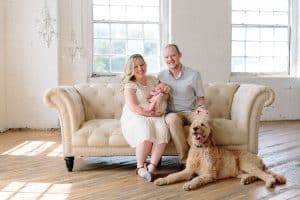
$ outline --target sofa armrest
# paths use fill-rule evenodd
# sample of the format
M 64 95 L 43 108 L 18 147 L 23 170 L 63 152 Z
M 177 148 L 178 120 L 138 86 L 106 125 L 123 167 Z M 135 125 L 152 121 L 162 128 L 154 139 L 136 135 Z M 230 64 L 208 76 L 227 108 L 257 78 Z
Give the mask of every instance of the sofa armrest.
M 45 92 L 44 99 L 45 104 L 49 107 L 56 108 L 58 112 L 61 127 L 62 139 L 64 150 L 64 155 L 67 156 L 72 155 L 72 133 L 79 129 L 81 125 L 85 120 L 84 106 L 83 105 L 80 94 L 78 92 L 74 87 L 70 86 L 60 86 L 53 88 L 49 89 Z
M 236 92 L 233 99 L 231 110 L 231 119 L 236 123 L 237 127 L 248 133 L 248 150 L 256 154 L 258 150 L 258 134 L 260 117 L 262 112 L 263 107 L 271 105 L 274 101 L 275 97 L 274 91 L 270 88 L 263 85 L 251 84 L 241 84 L 239 88 Z

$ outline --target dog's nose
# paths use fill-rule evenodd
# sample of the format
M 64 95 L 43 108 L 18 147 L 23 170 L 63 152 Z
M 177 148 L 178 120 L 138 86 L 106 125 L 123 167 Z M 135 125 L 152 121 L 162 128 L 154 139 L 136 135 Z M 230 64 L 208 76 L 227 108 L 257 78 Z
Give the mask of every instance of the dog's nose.
M 196 131 L 198 130 L 198 127 L 193 127 L 193 130 Z

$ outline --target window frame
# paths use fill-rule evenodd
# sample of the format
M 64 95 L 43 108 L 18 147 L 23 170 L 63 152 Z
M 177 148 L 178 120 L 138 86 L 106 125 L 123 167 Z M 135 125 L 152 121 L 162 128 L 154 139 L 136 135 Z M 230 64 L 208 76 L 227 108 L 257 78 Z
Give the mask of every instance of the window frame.
M 246 76 L 281 76 L 279 77 L 286 76 L 296 76 L 297 67 L 296 64 L 296 52 L 297 46 L 293 46 L 293 41 L 296 41 L 297 26 L 295 24 L 297 21 L 295 13 L 297 12 L 296 10 L 295 1 L 291 0 L 288 0 L 288 24 L 287 26 L 271 24 L 272 25 L 262 24 L 264 25 L 254 24 L 233 24 L 232 21 L 232 16 L 231 19 L 231 38 L 230 42 L 231 46 L 230 61 L 230 71 L 232 76 L 239 76 L 237 75 Z M 232 54 L 232 45 L 234 41 L 232 38 L 232 29 L 238 27 L 245 27 L 245 30 L 247 27 L 266 28 L 276 28 L 287 27 L 288 33 L 288 59 L 287 72 L 273 72 L 275 71 L 269 72 L 233 72 L 232 69 L 232 58 L 234 57 Z M 233 12 L 234 11 L 238 11 L 231 8 L 231 16 Z M 243 58 L 247 57 L 244 54 Z M 232 2 L 231 0 L 231 4 L 232 6 Z M 245 41 L 247 41 L 246 38 Z M 246 35 L 246 30 L 245 33 Z
M 97 73 L 93 71 L 94 47 L 94 36 L 93 27 L 94 23 L 93 16 L 93 0 L 88 0 L 87 3 L 87 13 L 88 13 L 86 17 L 88 19 L 87 22 L 88 26 L 87 27 L 88 31 L 87 36 L 88 40 L 87 43 L 89 51 L 88 56 L 88 62 L 89 68 L 88 73 L 90 77 L 113 77 L 119 75 L 123 73 L 115 73 L 111 72 L 105 73 Z M 159 0 L 159 19 L 160 36 L 159 45 L 159 53 L 160 51 L 159 60 L 159 65 L 160 63 L 159 69 L 162 69 L 163 65 L 162 56 L 162 50 L 161 52 L 162 47 L 166 45 L 169 41 L 169 4 L 170 6 L 169 0 Z M 139 21 L 131 21 L 126 24 L 134 23 L 142 23 Z M 124 25 L 124 21 L 113 21 L 113 23 L 123 23 Z M 102 22 L 106 21 L 108 24 L 110 20 L 103 20 Z M 149 22 L 149 24 L 154 24 L 151 22 Z

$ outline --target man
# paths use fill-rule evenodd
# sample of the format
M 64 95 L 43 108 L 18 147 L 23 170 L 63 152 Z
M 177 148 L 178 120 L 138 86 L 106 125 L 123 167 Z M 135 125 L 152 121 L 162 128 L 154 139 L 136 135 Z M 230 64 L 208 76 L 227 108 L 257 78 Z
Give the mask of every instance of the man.
M 159 73 L 158 77 L 160 81 L 170 86 L 171 87 L 170 96 L 168 102 L 168 113 L 166 116 L 166 122 L 169 128 L 171 135 L 179 156 L 181 164 L 185 164 L 187 156 L 188 150 L 188 145 L 185 138 L 184 134 L 183 125 L 189 125 L 195 116 L 200 112 L 208 113 L 204 106 L 205 100 L 203 87 L 201 78 L 200 73 L 192 69 L 182 65 L 180 61 L 182 54 L 179 49 L 177 45 L 173 44 L 168 44 L 163 51 L 164 61 L 169 68 Z

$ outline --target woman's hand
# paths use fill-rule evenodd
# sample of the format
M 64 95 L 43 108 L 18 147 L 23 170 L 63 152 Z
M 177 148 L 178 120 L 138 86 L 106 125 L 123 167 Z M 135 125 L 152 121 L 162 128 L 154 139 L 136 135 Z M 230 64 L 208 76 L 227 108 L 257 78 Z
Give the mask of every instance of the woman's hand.
M 171 88 L 167 85 L 166 84 L 164 88 L 163 86 L 163 93 L 168 94 L 170 92 Z

